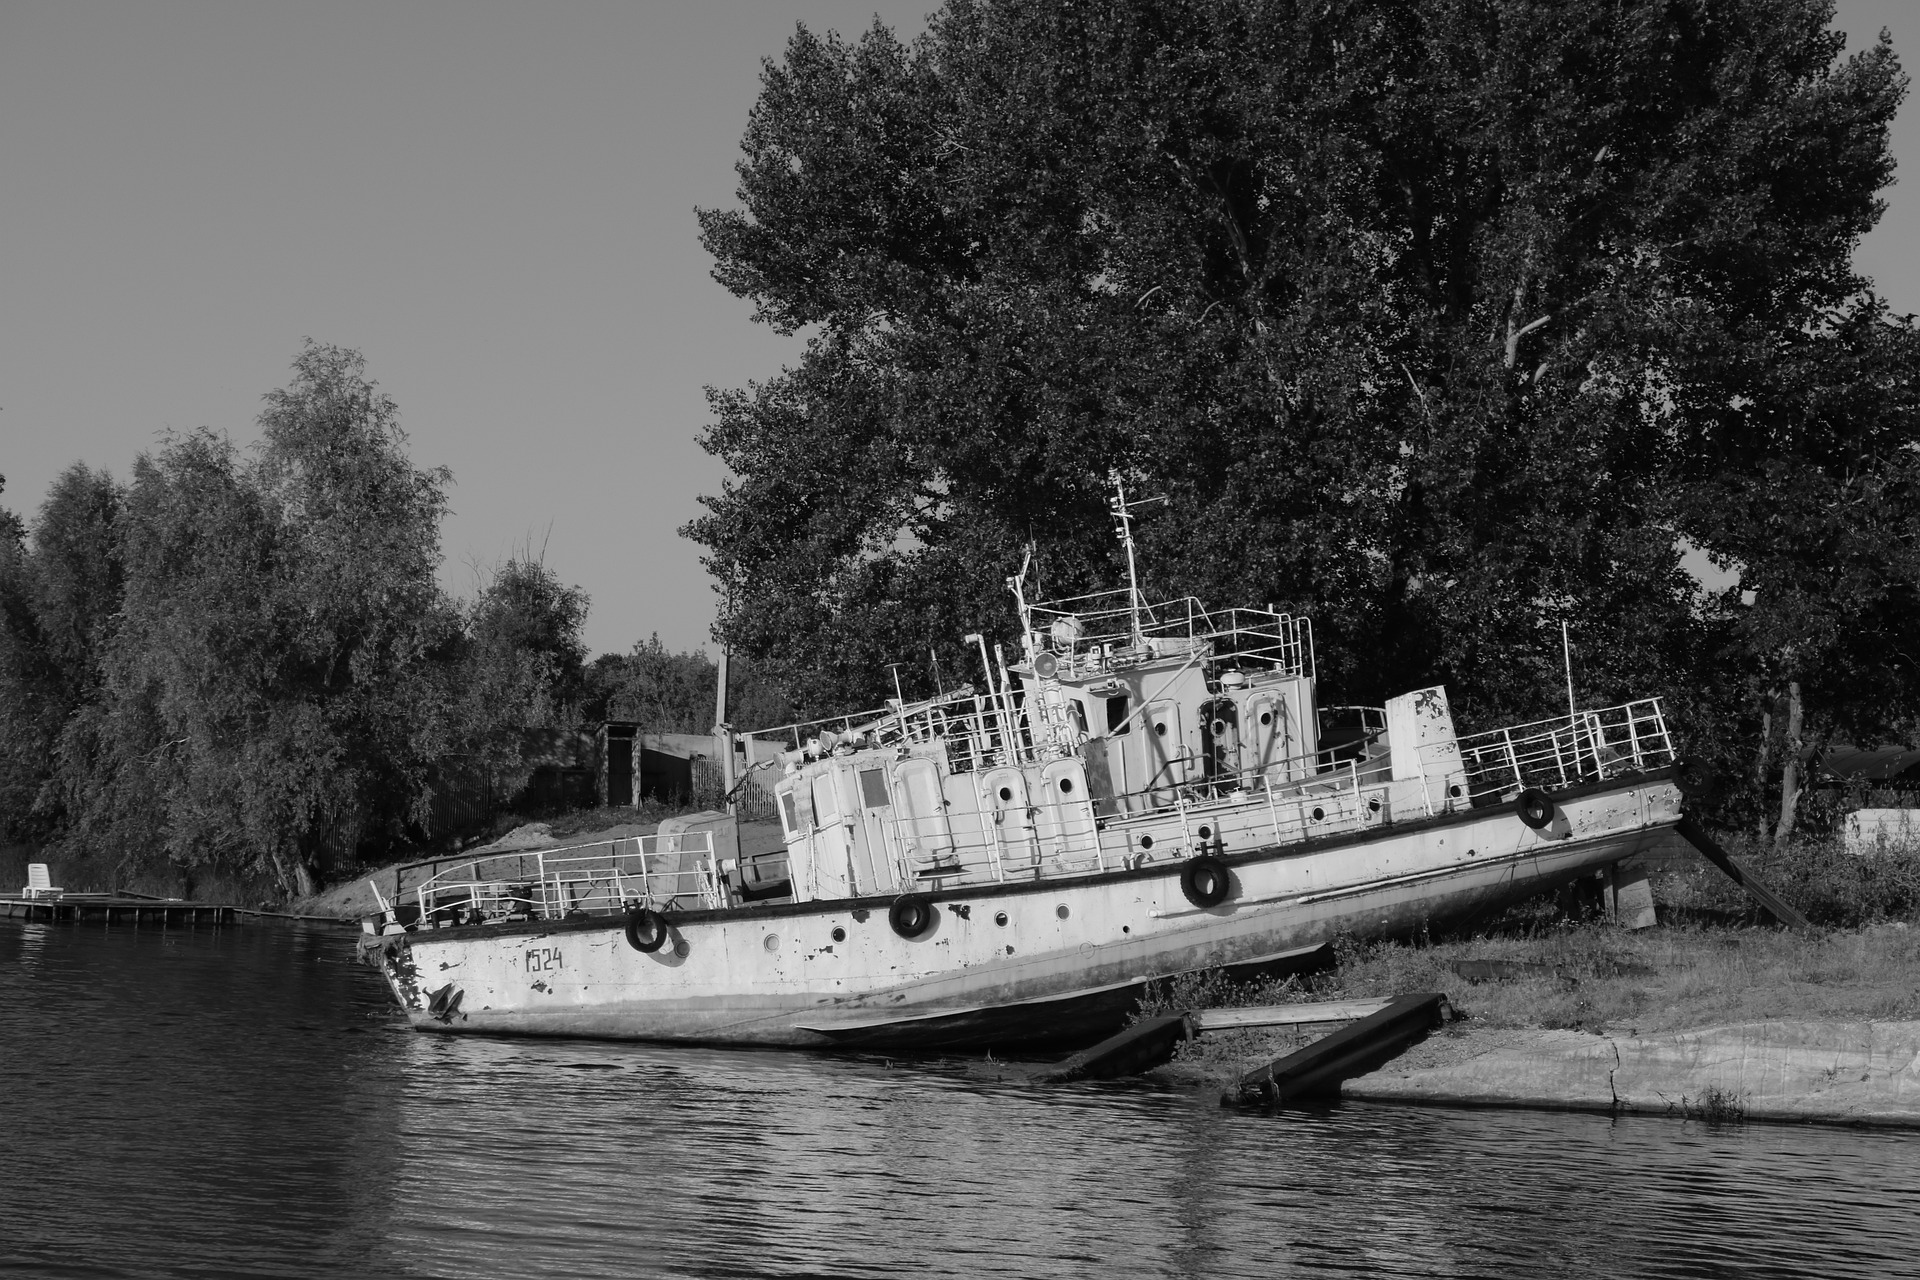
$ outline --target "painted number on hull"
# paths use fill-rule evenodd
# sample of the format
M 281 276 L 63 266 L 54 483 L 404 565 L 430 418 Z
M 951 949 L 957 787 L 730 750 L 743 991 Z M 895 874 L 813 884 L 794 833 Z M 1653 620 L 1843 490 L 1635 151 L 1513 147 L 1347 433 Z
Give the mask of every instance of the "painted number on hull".
M 558 948 L 536 948 L 525 950 L 525 970 L 530 973 L 559 969 L 562 965 L 562 955 Z

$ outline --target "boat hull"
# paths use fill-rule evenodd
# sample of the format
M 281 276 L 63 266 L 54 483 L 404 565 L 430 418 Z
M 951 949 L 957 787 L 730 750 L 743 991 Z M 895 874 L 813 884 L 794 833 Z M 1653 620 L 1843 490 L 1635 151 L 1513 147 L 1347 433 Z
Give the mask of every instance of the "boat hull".
M 1183 896 L 1177 860 L 1084 877 L 968 886 L 930 894 L 934 922 L 920 937 L 902 939 L 888 925 L 887 898 L 697 911 L 673 917 L 669 943 L 650 953 L 631 946 L 618 916 L 422 931 L 368 940 L 367 957 L 382 971 L 415 1028 L 428 1032 L 589 1037 L 716 1044 L 921 1049 L 1094 1039 L 1120 1026 L 1148 983 L 1180 973 L 1224 966 L 1284 965 L 1287 955 L 1340 936 L 1384 937 L 1455 926 L 1648 849 L 1665 838 L 1680 819 L 1680 794 L 1662 774 L 1561 792 L 1551 824 L 1533 830 L 1506 804 L 1299 845 L 1217 853 L 1231 870 L 1232 890 L 1217 907 L 1196 907 Z

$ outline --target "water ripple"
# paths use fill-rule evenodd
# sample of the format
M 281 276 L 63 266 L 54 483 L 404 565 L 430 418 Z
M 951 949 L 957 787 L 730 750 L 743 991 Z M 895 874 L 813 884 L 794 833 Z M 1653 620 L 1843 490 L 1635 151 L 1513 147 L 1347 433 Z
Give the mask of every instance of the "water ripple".
M 1038 1089 L 972 1079 L 962 1063 L 419 1036 L 404 1028 L 341 934 L 260 927 L 197 932 L 58 928 L 0 921 L 0 1094 L 9 1104 L 0 1157 L 15 1174 L 0 1225 L 0 1274 L 77 1277 L 358 1275 L 547 1277 L 996 1276 L 1651 1276 L 1843 1276 L 1915 1274 L 1920 1143 L 1902 1133 L 1760 1126 L 1717 1128 L 1652 1119 L 1343 1105 L 1264 1116 L 1221 1111 L 1208 1095 L 1139 1084 Z

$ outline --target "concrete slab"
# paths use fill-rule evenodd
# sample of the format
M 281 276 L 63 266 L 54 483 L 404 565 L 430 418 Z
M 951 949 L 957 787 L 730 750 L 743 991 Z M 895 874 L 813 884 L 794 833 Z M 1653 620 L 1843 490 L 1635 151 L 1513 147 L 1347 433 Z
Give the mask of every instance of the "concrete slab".
M 1479 1033 L 1450 1037 L 1436 1056 L 1450 1061 L 1401 1060 L 1342 1084 L 1342 1097 L 1443 1104 L 1512 1106 L 1683 1115 L 1715 1114 L 1727 1118 L 1920 1127 L 1920 1022 L 1778 1022 L 1739 1024 L 1642 1036 L 1608 1036 L 1561 1030 Z

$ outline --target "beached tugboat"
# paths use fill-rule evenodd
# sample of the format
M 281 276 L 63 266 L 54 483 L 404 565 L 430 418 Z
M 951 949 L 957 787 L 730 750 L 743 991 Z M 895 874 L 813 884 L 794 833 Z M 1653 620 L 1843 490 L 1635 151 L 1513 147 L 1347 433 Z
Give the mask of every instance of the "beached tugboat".
M 1106 595 L 1030 604 L 1012 579 L 1022 647 L 1011 660 L 977 636 L 983 683 L 801 734 L 776 788 L 787 862 L 785 894 L 759 900 L 725 831 L 684 831 L 577 849 L 490 857 L 442 872 L 368 922 L 363 947 L 419 1030 L 729 1043 L 910 1048 L 1093 1038 L 1116 1031 L 1147 982 L 1202 968 L 1269 968 L 1342 932 L 1375 937 L 1448 924 L 1559 885 L 1649 848 L 1681 821 L 1678 770 L 1659 701 L 1650 699 L 1457 738 L 1444 688 L 1414 689 L 1379 708 L 1319 707 L 1310 622 L 1267 607 L 1211 611 L 1192 598 L 1149 605 L 1133 582 L 1128 506 L 1118 487 L 1112 507 L 1129 562 L 1129 587 Z

